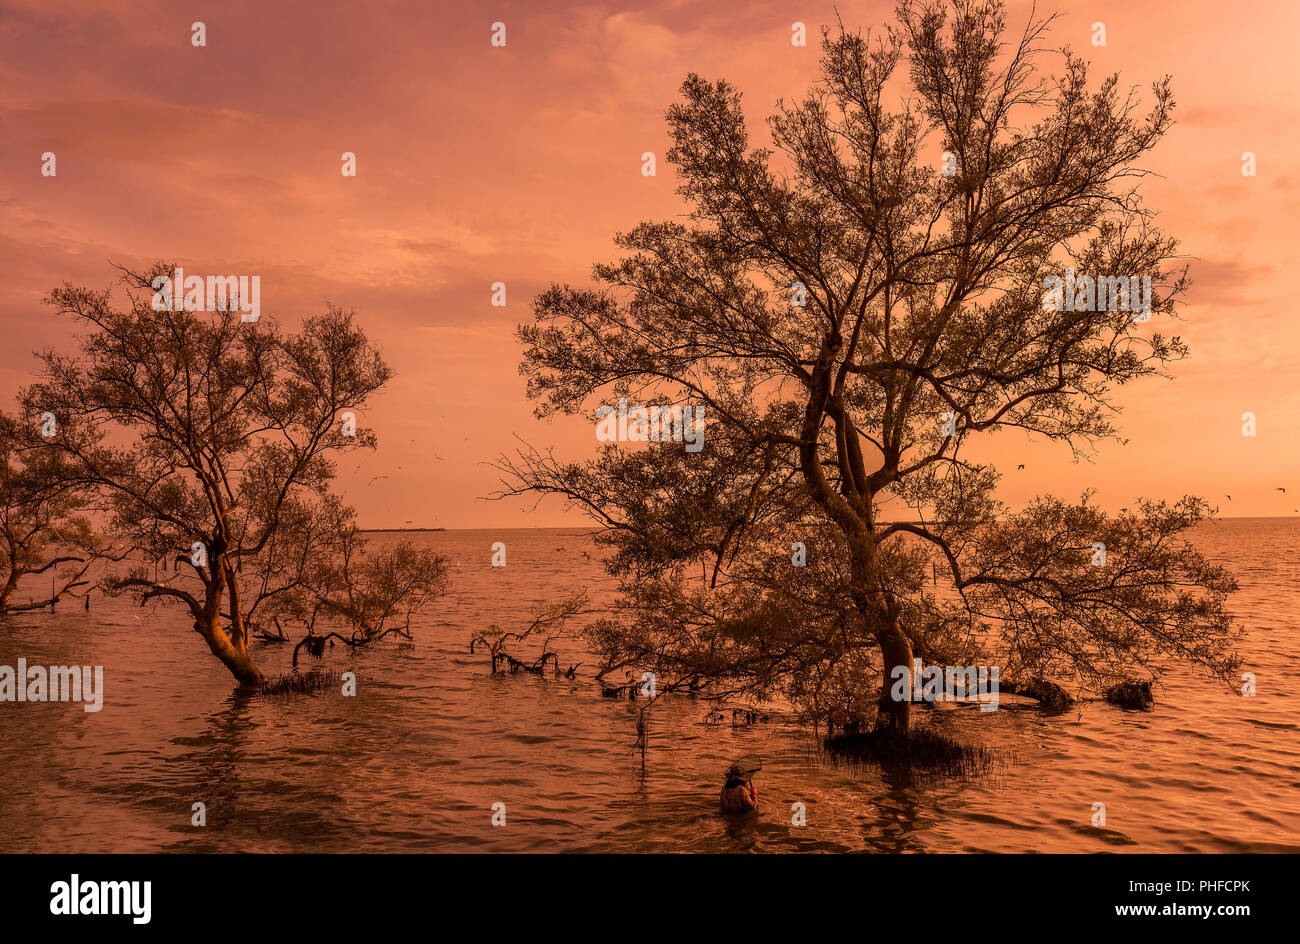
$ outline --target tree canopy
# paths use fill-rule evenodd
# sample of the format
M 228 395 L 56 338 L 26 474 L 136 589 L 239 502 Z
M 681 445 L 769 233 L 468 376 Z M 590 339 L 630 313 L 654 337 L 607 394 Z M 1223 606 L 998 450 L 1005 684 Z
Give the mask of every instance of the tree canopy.
M 268 316 L 245 322 L 234 303 L 213 313 L 153 306 L 152 280 L 174 268 L 162 262 L 145 274 L 122 271 L 128 304 L 116 308 L 111 293 L 65 285 L 48 296 L 47 303 L 84 329 L 73 352 L 45 351 L 40 378 L 21 395 L 28 415 L 52 414 L 58 421 L 54 435 L 36 441 L 63 463 L 65 484 L 92 490 L 108 514 L 110 527 L 142 555 L 145 563 L 110 583 L 112 590 L 184 605 L 209 648 L 241 683 L 258 684 L 265 678 L 248 651 L 250 632 L 258 619 L 313 613 L 324 607 L 370 639 L 403 603 L 424 602 L 441 591 L 446 562 L 433 552 L 403 544 L 368 554 L 350 509 L 330 492 L 339 454 L 376 445 L 373 431 L 356 425 L 356 416 L 393 373 L 349 312 L 332 307 L 289 332 Z
M 780 102 L 767 124 L 771 145 L 752 145 L 738 91 L 725 81 L 689 75 L 667 117 L 686 218 L 641 224 L 616 238 L 622 258 L 594 267 L 595 288 L 555 284 L 534 300 L 535 322 L 520 327 L 528 389 L 540 416 L 584 412 L 624 396 L 631 402 L 705 405 L 709 422 L 704 450 L 688 453 L 679 442 L 604 446 L 590 462 L 566 462 L 529 448 L 502 460 L 506 493 L 560 494 L 601 524 L 625 593 L 618 614 L 588 630 L 608 668 L 633 665 L 719 692 L 788 697 L 809 716 L 860 724 L 876 715 L 894 730 L 907 730 L 909 705 L 884 697 L 883 677 L 917 657 L 958 665 L 985 658 L 1019 676 L 1093 685 L 1183 660 L 1225 678 L 1235 671 L 1235 630 L 1224 604 L 1235 583 L 1185 541 L 1186 532 L 1211 512 L 1200 498 L 1133 503 L 1133 510 L 1109 516 L 1085 494 L 1077 502 L 1042 496 L 1015 510 L 997 498 L 998 469 L 969 457 L 972 441 L 1010 427 L 1086 456 L 1119 437 L 1117 388 L 1164 371 L 1187 353 L 1180 338 L 1165 333 L 1189 285 L 1175 245 L 1141 200 L 1142 160 L 1171 126 L 1174 101 L 1168 79 L 1155 83 L 1147 107 L 1113 75 L 1090 87 L 1088 66 L 1065 48 L 1055 75 L 1037 66 L 1051 20 L 1035 20 L 1009 39 L 1002 4 L 958 0 L 950 5 L 903 2 L 895 23 L 875 37 L 845 30 L 824 34 L 821 79 L 798 101 Z M 1151 279 L 1150 319 L 1108 306 L 1044 305 L 1045 286 L 1068 269 L 1091 275 Z

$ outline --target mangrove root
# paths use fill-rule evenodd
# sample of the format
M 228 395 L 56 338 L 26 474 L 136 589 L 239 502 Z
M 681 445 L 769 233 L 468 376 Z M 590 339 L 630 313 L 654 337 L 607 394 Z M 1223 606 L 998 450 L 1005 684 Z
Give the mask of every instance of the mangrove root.
M 987 748 L 962 744 L 943 734 L 926 728 L 914 728 L 904 733 L 893 726 L 878 726 L 870 730 L 827 736 L 823 742 L 824 749 L 833 761 L 956 776 L 965 776 L 987 772 L 1000 762 L 999 756 Z
M 313 669 L 306 673 L 289 673 L 267 681 L 258 687 L 256 693 L 257 697 L 272 697 L 299 694 L 317 694 L 329 688 L 337 686 L 341 683 L 342 677 L 341 673 L 328 670 Z

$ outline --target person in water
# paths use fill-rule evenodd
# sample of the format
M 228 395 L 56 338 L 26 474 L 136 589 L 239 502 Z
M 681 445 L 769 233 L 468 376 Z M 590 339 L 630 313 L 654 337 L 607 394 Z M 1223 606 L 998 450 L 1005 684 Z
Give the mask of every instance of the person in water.
M 726 771 L 726 780 L 721 791 L 721 805 L 723 813 L 744 813 L 755 809 L 757 805 L 757 792 L 750 779 L 739 766 L 734 764 Z

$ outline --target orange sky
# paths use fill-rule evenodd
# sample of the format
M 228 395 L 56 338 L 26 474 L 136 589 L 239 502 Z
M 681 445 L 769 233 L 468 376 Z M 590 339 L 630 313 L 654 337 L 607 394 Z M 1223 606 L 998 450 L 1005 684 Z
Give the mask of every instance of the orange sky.
M 579 418 L 537 422 L 524 396 L 512 326 L 529 318 L 530 297 L 552 281 L 586 282 L 592 262 L 613 257 L 612 233 L 682 211 L 667 164 L 664 113 L 687 71 L 729 79 L 742 90 L 756 140 L 776 98 L 800 95 L 815 76 L 818 50 L 790 45 L 791 22 L 807 22 L 811 41 L 835 15 L 833 3 L 685 2 L 616 4 L 452 3 L 80 2 L 0 2 L 0 393 L 6 403 L 31 374 L 33 348 L 67 343 L 69 324 L 54 318 L 38 299 L 62 280 L 99 287 L 110 283 L 109 261 L 142 266 L 159 257 L 181 262 L 191 274 L 260 274 L 263 311 L 291 322 L 330 301 L 354 308 L 399 374 L 365 417 L 381 436 L 377 453 L 343 460 L 341 486 L 367 526 L 520 527 L 586 523 L 549 503 L 525 514 L 518 503 L 483 502 L 496 480 L 486 463 L 522 438 L 575 457 L 596 446 L 592 424 Z M 983 451 L 1003 463 L 1003 498 L 1014 505 L 1041 491 L 1072 497 L 1091 486 L 1112 510 L 1139 496 L 1203 494 L 1229 515 L 1290 515 L 1299 505 L 1300 331 L 1287 290 L 1300 214 L 1296 35 L 1300 32 L 1300 5 L 1290 2 L 1094 2 L 1039 5 L 1039 12 L 1062 11 L 1051 37 L 1143 89 L 1165 72 L 1174 76 L 1178 123 L 1150 160 L 1146 199 L 1193 260 L 1194 288 L 1179 330 L 1193 350 L 1172 381 L 1148 380 L 1121 391 L 1127 446 L 1107 445 L 1094 464 L 1074 465 L 1062 447 L 1027 445 L 1021 433 L 1007 433 Z M 846 26 L 878 26 L 892 17 L 892 2 L 839 4 Z M 1249 409 L 1258 416 L 1258 437 L 1242 437 L 1240 416 Z M 490 306 L 490 285 L 508 283 L 508 307 Z M 658 177 L 639 173 L 644 150 L 660 156 Z M 1258 177 L 1241 176 L 1241 152 L 1257 154 Z M 491 23 L 506 22 L 507 47 L 490 46 Z M 206 23 L 207 48 L 191 46 L 191 22 Z M 357 177 L 339 174 L 344 151 L 357 154 Z M 45 151 L 57 154 L 57 178 L 39 174 Z M 1089 44 L 1094 21 L 1106 23 L 1107 47 Z M 1008 18 L 1018 28 L 1029 5 L 1016 3 Z

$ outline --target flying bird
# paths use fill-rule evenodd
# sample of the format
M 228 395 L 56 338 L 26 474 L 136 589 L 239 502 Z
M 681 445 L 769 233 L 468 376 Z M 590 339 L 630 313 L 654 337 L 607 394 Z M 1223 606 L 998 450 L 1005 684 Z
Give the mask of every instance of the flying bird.
M 1020 464 L 1017 466 L 1017 470 L 1022 470 L 1026 467 L 1025 466 L 1024 464 Z
M 1286 489 L 1282 487 L 1278 487 L 1275 489 L 1285 494 L 1286 490 Z
M 379 479 L 385 479 L 389 477 L 386 475 L 378 475 L 371 479 L 369 484 L 373 484 L 373 482 Z

